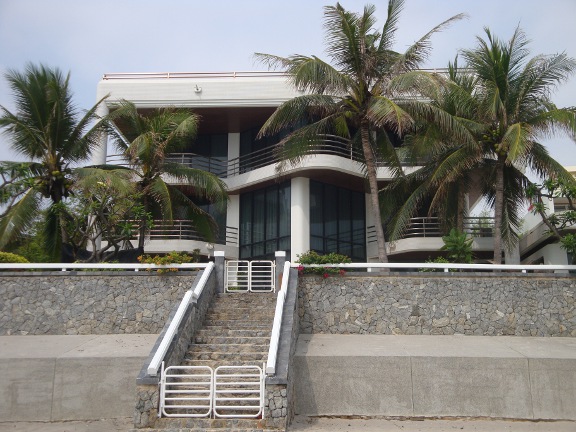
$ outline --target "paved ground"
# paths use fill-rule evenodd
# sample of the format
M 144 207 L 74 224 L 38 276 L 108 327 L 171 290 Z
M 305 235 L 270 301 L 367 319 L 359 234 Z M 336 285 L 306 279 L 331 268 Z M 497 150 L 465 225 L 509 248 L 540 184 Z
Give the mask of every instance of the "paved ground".
M 0 432 L 125 432 L 131 429 L 133 426 L 132 418 L 121 418 L 119 419 L 112 419 L 89 421 L 44 422 L 0 422 Z
M 425 420 L 421 421 L 413 420 L 361 419 L 319 418 L 297 417 L 288 431 L 329 432 L 340 431 L 357 432 L 355 431 L 367 432 L 451 432 L 458 431 L 491 432 L 576 432 L 576 422 L 559 421 L 555 422 L 536 422 L 489 420 Z
M 465 431 L 472 432 L 576 432 L 576 422 L 559 421 L 555 422 L 534 422 L 490 420 L 426 420 L 422 421 L 410 420 L 364 419 L 316 418 L 296 417 L 288 432 L 304 431 L 313 432 L 336 432 L 340 431 L 353 432 L 447 432 Z M 0 422 L 0 432 L 125 432 L 132 428 L 132 418 L 122 418 L 119 419 L 81 422 L 77 421 L 61 422 Z

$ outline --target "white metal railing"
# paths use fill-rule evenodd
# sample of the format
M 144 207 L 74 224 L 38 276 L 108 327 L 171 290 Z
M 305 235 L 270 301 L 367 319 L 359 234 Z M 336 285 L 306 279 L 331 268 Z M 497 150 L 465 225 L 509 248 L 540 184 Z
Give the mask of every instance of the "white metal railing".
M 187 269 L 202 269 L 207 267 L 207 264 L 199 263 L 167 264 L 169 265 L 119 263 L 1 263 L 0 270 L 9 270 L 13 269 L 18 270 L 59 270 L 63 271 L 76 270 L 119 270 L 123 269 L 139 271 L 140 270 L 148 270 L 172 268 L 186 270 Z
M 219 366 L 214 371 L 213 407 L 214 417 L 219 418 L 257 418 L 263 415 L 264 399 L 264 375 L 260 366 L 250 365 L 243 366 Z
M 186 311 L 191 303 L 195 302 L 199 298 L 214 267 L 214 263 L 209 261 L 199 281 L 194 290 L 191 289 L 186 292 L 170 324 L 147 369 L 148 376 L 156 376 L 171 343 L 178 329 Z
M 171 366 L 164 369 L 164 363 L 162 363 L 158 417 L 195 418 L 259 418 L 264 416 L 265 380 L 261 367 L 255 365 L 220 366 L 215 369 L 208 366 Z
M 165 369 L 162 366 L 160 384 L 160 399 L 159 416 L 172 417 L 208 417 L 212 414 L 213 406 L 214 372 L 211 367 L 205 366 L 171 366 Z
M 225 292 L 275 292 L 275 263 L 272 261 L 263 261 L 231 260 L 226 262 L 225 279 Z
M 576 265 L 534 265 L 512 264 L 469 264 L 447 263 L 351 263 L 329 264 L 306 264 L 292 263 L 291 266 L 296 268 L 300 266 L 304 268 L 332 268 L 355 269 L 437 269 L 446 272 L 454 270 L 498 271 L 518 271 L 523 273 L 532 272 L 575 272 L 576 270 Z
M 275 375 L 281 327 L 283 318 L 283 311 L 288 289 L 289 275 L 291 264 L 288 260 L 284 265 L 280 290 L 278 294 L 277 299 L 274 318 L 266 366 L 265 369 L 267 375 Z
M 227 71 L 223 72 L 154 72 L 132 73 L 104 73 L 102 80 L 123 79 L 153 79 L 192 78 L 228 78 L 251 77 L 289 77 L 290 75 L 285 72 L 279 71 Z M 419 70 L 423 72 L 447 74 L 448 68 L 430 68 Z
M 263 71 L 235 71 L 233 72 L 156 72 L 134 73 L 107 73 L 103 75 L 103 80 L 120 79 L 158 79 L 187 78 L 203 79 L 206 78 L 231 78 L 254 77 L 285 77 L 289 76 L 285 72 Z

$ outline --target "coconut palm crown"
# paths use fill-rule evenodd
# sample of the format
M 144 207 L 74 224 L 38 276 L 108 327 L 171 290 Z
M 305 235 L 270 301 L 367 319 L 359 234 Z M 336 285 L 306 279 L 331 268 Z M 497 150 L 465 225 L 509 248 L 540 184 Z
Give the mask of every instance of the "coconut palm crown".
M 413 141 L 427 144 L 431 155 L 430 162 L 411 178 L 415 186 L 396 217 L 396 236 L 424 196 L 432 196 L 431 211 L 439 211 L 454 190 L 471 187 L 473 176 L 494 210 L 495 221 L 493 263 L 501 263 L 503 244 L 510 250 L 516 243 L 521 222 L 519 213 L 526 201 L 526 189 L 531 182 L 527 175 L 560 179 L 573 184 L 574 179 L 548 152 L 540 140 L 563 132 L 574 139 L 576 135 L 576 108 L 559 108 L 550 100 L 553 90 L 568 79 L 576 67 L 576 61 L 564 54 L 529 56 L 528 41 L 521 28 L 517 28 L 508 42 L 502 41 L 485 28 L 485 39 L 478 36 L 476 48 L 461 51 L 467 65 L 460 70 L 455 61 L 449 68 L 452 83 L 433 102 L 452 114 L 469 132 L 469 136 L 462 140 L 435 132 L 429 127 L 423 128 L 424 133 Z
M 23 72 L 10 70 L 4 75 L 14 95 L 16 108 L 13 112 L 1 106 L 0 127 L 9 139 L 12 150 L 25 158 L 25 162 L 1 162 L 0 167 L 2 182 L 0 193 L 0 204 L 4 207 L 0 217 L 0 247 L 4 246 L 25 232 L 42 213 L 45 217 L 44 232 L 45 246 L 54 259 L 58 259 L 62 242 L 66 242 L 67 235 L 62 225 L 62 214 L 58 205 L 69 195 L 72 182 L 71 175 L 77 165 L 89 159 L 92 151 L 98 144 L 104 121 L 96 116 L 96 111 L 102 100 L 82 114 L 73 103 L 69 83 L 70 74 L 64 75 L 60 70 L 41 65 L 28 64 Z
M 401 54 L 393 50 L 398 21 L 404 4 L 403 0 L 389 0 L 386 23 L 380 29 L 376 29 L 375 7 L 367 4 L 362 13 L 348 12 L 340 4 L 325 7 L 324 18 L 327 52 L 331 62 L 326 62 L 315 56 L 294 55 L 286 57 L 258 53 L 255 57 L 269 67 L 285 70 L 292 85 L 304 93 L 281 105 L 263 126 L 259 135 L 272 135 L 292 130 L 279 144 L 282 159 L 296 165 L 329 135 L 335 135 L 345 140 L 349 146 L 359 148 L 370 192 L 370 206 L 375 223 L 378 246 L 378 257 L 381 262 L 388 262 L 380 210 L 376 170 L 379 163 L 387 160 L 395 174 L 402 175 L 401 165 L 387 131 L 402 137 L 412 126 L 415 116 L 421 115 L 440 123 L 443 128 L 450 127 L 452 119 L 415 98 L 407 97 L 415 94 L 424 86 L 433 86 L 437 77 L 417 70 L 431 51 L 430 37 L 464 15 L 457 15 L 435 27 Z
M 193 138 L 197 133 L 199 117 L 186 109 L 166 108 L 157 109 L 150 115 L 140 114 L 133 102 L 121 101 L 116 109 L 109 114 L 110 122 L 119 121 L 122 125 L 122 134 L 116 127 L 109 131 L 117 147 L 123 154 L 134 174 L 143 199 L 144 211 L 171 222 L 175 213 L 181 217 L 192 221 L 197 231 L 208 240 L 213 241 L 217 228 L 213 218 L 191 199 L 190 195 L 213 202 L 225 208 L 228 198 L 225 184 L 215 175 L 206 171 L 189 167 L 170 160 L 169 154 L 180 150 L 187 140 Z M 143 249 L 146 231 L 149 228 L 144 217 L 139 226 L 140 233 L 138 247 Z M 192 194 L 185 194 L 180 187 L 186 187 Z

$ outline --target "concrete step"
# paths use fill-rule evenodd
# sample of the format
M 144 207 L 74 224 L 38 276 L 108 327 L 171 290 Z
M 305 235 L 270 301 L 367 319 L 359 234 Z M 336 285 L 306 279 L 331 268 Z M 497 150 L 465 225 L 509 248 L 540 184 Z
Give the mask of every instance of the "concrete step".
M 236 432 L 256 431 L 263 432 L 278 432 L 280 429 L 271 428 L 267 425 L 265 420 L 259 419 L 228 419 L 218 418 L 214 419 L 208 418 L 160 418 L 156 420 L 155 429 L 137 429 L 132 432 L 167 432 L 168 429 L 171 432 L 182 432 L 186 431 L 194 432 L 198 431 L 217 432 L 231 431 Z
M 235 308 L 231 307 L 227 309 L 223 308 L 207 312 L 206 318 L 219 319 L 226 319 L 228 316 L 231 319 L 248 319 L 269 320 L 273 319 L 275 310 L 262 310 L 247 308 Z
M 269 344 L 260 344 L 260 345 L 248 343 L 246 344 L 195 344 L 189 347 L 187 354 L 192 355 L 198 353 L 213 352 L 242 353 L 247 353 L 268 352 Z
M 194 360 L 190 359 L 186 359 L 183 361 L 183 365 L 190 366 L 208 366 L 214 369 L 220 366 L 257 366 L 262 368 L 265 360 L 258 361 L 250 360 L 239 358 L 234 358 L 232 359 L 211 360 L 207 359 L 198 359 Z
M 272 324 L 272 320 L 268 321 L 251 320 L 235 319 L 226 319 L 222 320 L 218 319 L 206 319 L 204 325 L 205 326 L 216 326 L 226 328 L 238 328 L 243 329 L 252 328 L 256 329 L 263 328 L 267 328 L 271 330 Z
M 193 362 L 197 360 L 213 360 L 218 361 L 222 360 L 227 361 L 237 361 L 239 362 L 250 361 L 257 364 L 267 360 L 268 351 L 265 352 L 246 353 L 222 352 L 211 352 L 191 353 L 187 353 L 185 357 L 185 361 L 188 362 L 188 361 Z
M 267 345 L 269 342 L 269 337 L 261 336 L 230 336 L 212 335 L 207 333 L 200 335 L 195 336 L 195 344 L 198 345 L 225 344 L 240 344 L 263 345 Z
M 271 332 L 271 324 L 268 328 L 248 329 L 226 328 L 219 326 L 206 326 L 206 325 L 196 333 L 197 337 L 203 338 L 212 336 L 215 337 L 264 337 L 269 339 Z

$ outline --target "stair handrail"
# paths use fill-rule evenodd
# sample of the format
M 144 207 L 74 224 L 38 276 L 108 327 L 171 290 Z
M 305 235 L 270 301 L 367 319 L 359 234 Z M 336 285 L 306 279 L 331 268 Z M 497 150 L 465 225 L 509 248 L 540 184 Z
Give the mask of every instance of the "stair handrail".
M 279 293 L 278 293 L 273 324 L 267 361 L 266 366 L 266 375 L 275 375 L 281 326 L 282 322 L 284 305 L 287 295 L 289 274 L 291 265 L 290 261 L 286 261 L 284 265 L 282 276 L 282 281 Z
M 214 267 L 214 262 L 209 262 L 206 266 L 202 275 L 198 283 L 194 289 L 190 289 L 186 292 L 159 345 L 147 369 L 148 376 L 156 376 L 171 343 L 175 336 L 185 314 L 189 306 L 197 301 L 201 294 Z

